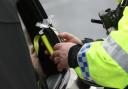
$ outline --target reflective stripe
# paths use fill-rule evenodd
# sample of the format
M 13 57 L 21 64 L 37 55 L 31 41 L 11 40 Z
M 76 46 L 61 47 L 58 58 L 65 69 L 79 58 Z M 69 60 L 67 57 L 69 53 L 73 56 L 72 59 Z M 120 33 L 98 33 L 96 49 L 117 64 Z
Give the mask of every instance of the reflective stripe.
M 86 58 L 86 52 L 90 47 L 90 43 L 88 43 L 84 44 L 84 45 L 80 50 L 78 53 L 77 58 L 79 60 L 77 60 L 80 67 L 82 73 L 85 80 L 89 81 L 94 82 L 90 76 L 89 72 L 88 65 Z
M 103 47 L 106 51 L 118 64 L 127 72 L 128 72 L 128 55 L 115 41 L 110 37 L 112 36 L 108 36 L 103 43 Z
M 53 49 L 50 43 L 49 42 L 49 41 L 45 34 L 41 35 L 40 37 L 40 35 L 36 35 L 34 38 L 34 47 L 36 51 L 37 55 L 39 51 L 39 39 L 43 40 L 42 41 L 43 44 L 44 42 L 45 47 L 46 47 L 48 52 L 51 54 L 53 53 Z
M 38 54 L 39 50 L 39 42 L 40 36 L 38 35 L 37 34 L 34 38 L 34 47 L 37 54 Z
M 53 49 L 50 43 L 49 42 L 49 41 L 46 35 L 44 33 L 41 37 L 42 40 L 48 51 L 52 56 L 53 50 Z

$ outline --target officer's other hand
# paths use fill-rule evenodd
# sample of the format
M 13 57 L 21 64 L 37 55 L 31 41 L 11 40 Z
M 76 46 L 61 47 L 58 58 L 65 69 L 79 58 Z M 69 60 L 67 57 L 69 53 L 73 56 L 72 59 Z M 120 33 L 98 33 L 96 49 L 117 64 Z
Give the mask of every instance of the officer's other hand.
M 45 75 L 42 68 L 37 55 L 35 50 L 33 46 L 31 44 L 29 47 L 30 51 L 30 55 L 32 63 L 33 66 L 35 70 L 38 75 L 39 78 L 45 77 Z
M 65 40 L 67 42 L 72 42 L 78 44 L 82 44 L 82 41 L 77 37 L 72 34 L 71 34 L 67 32 L 63 32 L 58 35 Z
M 68 68 L 68 54 L 69 50 L 72 46 L 77 45 L 75 43 L 67 42 L 62 42 L 64 43 L 59 43 L 54 46 L 54 51 L 51 57 L 51 60 L 52 58 L 55 64 L 56 62 L 57 66 L 58 71 L 62 71 L 63 69 Z

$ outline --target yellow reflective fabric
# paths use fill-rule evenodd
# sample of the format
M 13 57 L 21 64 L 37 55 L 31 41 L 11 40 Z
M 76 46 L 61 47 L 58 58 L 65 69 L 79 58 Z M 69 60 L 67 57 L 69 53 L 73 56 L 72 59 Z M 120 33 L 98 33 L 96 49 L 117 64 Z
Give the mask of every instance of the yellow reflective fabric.
M 125 8 L 123 14 L 123 16 L 120 20 L 118 24 L 118 30 L 122 30 L 126 32 L 128 32 L 128 6 L 126 7 Z
M 100 42 L 93 42 L 90 49 L 86 52 L 86 55 L 88 63 L 90 75 L 94 81 L 98 84 L 103 86 L 108 87 L 123 89 L 128 83 L 128 74 L 114 61 L 115 60 L 111 58 L 107 53 L 102 46 L 102 41 Z
M 111 36 L 115 41 L 118 45 L 120 45 L 121 48 L 127 53 L 128 53 L 128 32 L 122 31 L 123 30 L 120 30 L 116 31 L 111 32 L 110 36 L 111 34 Z
M 123 16 L 121 19 L 118 24 L 118 31 L 114 31 L 111 33 L 111 37 L 116 41 L 118 45 L 120 45 L 122 49 L 126 51 L 128 54 L 128 7 L 126 7 L 124 11 Z
M 53 52 L 53 49 L 46 36 L 47 35 L 42 34 L 44 35 L 39 36 L 41 35 L 36 35 L 34 38 L 34 47 L 36 51 L 37 55 L 38 54 L 39 48 L 39 39 L 41 39 L 43 44 L 44 44 L 50 54 L 54 53 Z
M 124 89 L 128 84 L 128 73 L 119 65 L 115 59 L 112 59 L 115 57 L 110 56 L 107 52 L 103 47 L 103 42 L 101 41 L 93 42 L 90 48 L 86 53 L 86 58 L 88 62 L 89 70 L 90 75 L 91 77 L 96 83 L 105 87 L 108 87 L 120 89 Z M 110 34 L 110 36 L 123 51 L 127 54 L 128 52 L 128 7 L 127 7 L 124 9 L 123 16 L 119 22 L 118 25 L 118 29 L 120 30 L 116 31 L 112 31 Z M 121 59 L 122 61 L 124 60 L 122 59 Z M 113 45 L 112 43 L 111 45 Z M 111 50 L 110 52 L 112 52 Z M 116 56 L 115 54 L 114 56 Z
M 116 0 L 116 2 L 121 3 L 122 0 Z
M 37 35 L 34 37 L 34 47 L 37 54 L 38 54 L 39 48 L 39 42 L 38 44 L 40 37 L 41 36 Z
M 81 71 L 80 67 L 76 67 L 75 70 L 76 74 L 82 79 L 84 79 L 84 78 Z
M 50 54 L 52 54 L 53 53 L 53 49 L 48 40 L 46 36 L 47 35 L 42 35 L 41 38 L 47 49 Z

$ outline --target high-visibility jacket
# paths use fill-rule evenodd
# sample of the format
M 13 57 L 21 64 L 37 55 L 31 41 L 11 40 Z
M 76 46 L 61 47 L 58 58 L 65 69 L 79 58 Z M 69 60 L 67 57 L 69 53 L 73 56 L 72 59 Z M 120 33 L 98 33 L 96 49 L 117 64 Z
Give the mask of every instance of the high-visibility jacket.
M 123 0 L 116 0 L 117 3 L 119 3 Z
M 104 41 L 98 41 L 84 44 L 80 50 L 79 51 L 77 55 L 77 60 L 79 67 L 78 67 L 75 69 L 79 76 L 84 79 L 89 81 L 94 82 L 100 85 L 105 87 L 109 87 L 114 88 L 121 89 L 125 88 L 128 84 L 128 47 L 128 6 L 124 8 L 123 15 L 122 17 L 118 23 L 118 30 L 116 31 L 112 31 Z

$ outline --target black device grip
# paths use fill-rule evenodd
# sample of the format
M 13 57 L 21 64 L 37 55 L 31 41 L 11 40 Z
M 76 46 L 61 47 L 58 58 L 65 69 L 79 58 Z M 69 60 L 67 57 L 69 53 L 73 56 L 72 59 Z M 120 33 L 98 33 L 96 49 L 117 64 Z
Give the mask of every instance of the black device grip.
M 43 34 L 45 34 L 51 46 L 54 47 L 55 44 L 60 43 L 59 37 L 57 35 L 54 30 L 49 27 L 50 28 L 46 28 L 43 30 Z

